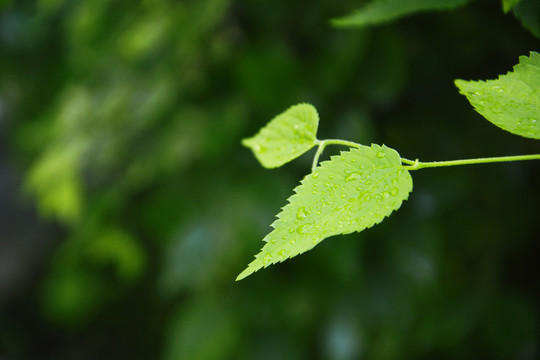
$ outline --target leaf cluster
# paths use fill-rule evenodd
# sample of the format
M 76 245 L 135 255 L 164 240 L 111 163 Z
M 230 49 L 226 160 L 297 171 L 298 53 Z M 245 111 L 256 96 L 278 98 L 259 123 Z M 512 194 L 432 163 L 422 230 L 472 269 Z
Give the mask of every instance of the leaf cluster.
M 402 205 L 413 188 L 412 179 L 409 170 L 421 169 L 419 162 L 402 159 L 397 151 L 384 145 L 366 146 L 339 140 L 318 141 L 316 134 L 319 119 L 315 108 L 308 104 L 299 104 L 278 115 L 253 137 L 244 140 L 243 144 L 251 149 L 263 166 L 269 168 L 280 166 L 296 158 L 315 146 L 319 146 L 312 171 L 302 180 L 272 225 L 273 230 L 263 240 L 265 244 L 254 260 L 236 279 L 240 280 L 264 267 L 286 260 L 309 250 L 328 237 L 362 231 L 379 223 Z M 521 57 L 514 70 L 496 80 L 480 81 L 455 80 L 456 85 L 480 114 L 497 126 L 516 135 L 540 139 L 540 62 L 540 54 L 531 51 L 530 57 Z M 351 146 L 353 148 L 315 166 L 326 142 Z M 437 167 L 436 162 L 429 167 Z M 474 163 L 466 160 L 462 163 Z

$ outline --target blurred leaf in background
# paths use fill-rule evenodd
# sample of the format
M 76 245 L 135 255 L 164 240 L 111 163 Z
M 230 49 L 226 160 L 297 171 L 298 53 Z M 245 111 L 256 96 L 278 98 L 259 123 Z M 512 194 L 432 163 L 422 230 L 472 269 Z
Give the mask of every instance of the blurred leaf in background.
M 420 12 L 433 11 L 442 11 L 465 5 L 470 0 L 373 0 L 367 4 L 361 9 L 350 15 L 335 19 L 331 22 L 336 26 L 352 26 L 359 27 L 389 22 L 394 20 Z

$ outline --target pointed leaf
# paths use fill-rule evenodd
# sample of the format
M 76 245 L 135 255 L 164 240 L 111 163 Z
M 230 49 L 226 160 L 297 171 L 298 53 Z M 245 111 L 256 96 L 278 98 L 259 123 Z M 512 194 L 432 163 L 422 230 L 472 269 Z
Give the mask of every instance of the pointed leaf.
M 301 185 L 295 188 L 295 194 L 289 198 L 289 202 L 278 215 L 278 219 L 271 226 L 275 229 L 263 239 L 266 243 L 254 261 L 236 278 L 239 280 L 264 267 L 280 262 L 309 250 L 326 238 L 331 236 L 361 231 L 380 222 L 393 211 L 399 208 L 412 189 L 412 180 L 410 174 L 402 165 L 400 156 L 395 150 L 374 144 L 370 147 L 365 146 L 345 152 L 324 162 L 302 180 Z
M 531 51 L 530 57 L 522 56 L 519 64 L 514 67 L 514 71 L 500 76 L 498 80 L 474 81 L 455 80 L 455 84 L 479 113 L 495 125 L 509 132 L 529 138 L 540 139 L 540 54 Z
M 316 144 L 316 135 L 319 119 L 317 111 L 312 105 L 306 104 L 299 104 L 292 107 L 272 120 L 253 137 L 243 140 L 242 144 L 247 147 L 251 148 L 257 158 L 262 165 L 267 168 L 273 168 L 278 167 L 296 158 L 311 149 Z
M 437 11 L 451 9 L 465 4 L 470 0 L 373 0 L 361 9 L 349 15 L 332 20 L 332 24 L 336 26 L 351 27 L 360 27 L 374 25 L 391 21 L 419 12 L 432 11 Z

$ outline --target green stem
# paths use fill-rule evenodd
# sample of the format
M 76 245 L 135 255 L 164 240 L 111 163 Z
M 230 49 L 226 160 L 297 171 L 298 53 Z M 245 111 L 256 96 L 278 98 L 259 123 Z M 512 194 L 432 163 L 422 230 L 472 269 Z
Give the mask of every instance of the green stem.
M 414 161 L 403 158 L 402 159 L 401 158 L 402 162 L 408 165 L 413 165 L 417 163 L 418 161 L 419 160 Z
M 401 160 L 410 166 L 404 166 L 405 169 L 410 170 L 416 170 L 424 168 L 451 166 L 488 163 L 503 162 L 519 161 L 528 160 L 535 160 L 540 159 L 540 154 L 535 154 L 531 155 L 527 155 L 509 156 L 498 157 L 484 158 L 470 159 L 447 161 L 424 162 L 420 162 L 418 159 L 413 162 L 411 160 L 403 159 Z
M 337 139 L 333 139 L 319 140 L 317 139 L 315 143 L 318 147 L 317 151 L 314 157 L 312 165 L 312 171 L 317 166 L 320 156 L 327 145 L 340 145 L 358 148 L 362 146 L 361 145 L 353 142 Z
M 475 164 L 521 161 L 526 160 L 540 160 L 540 154 L 534 154 L 530 155 L 507 156 L 497 157 L 469 159 L 446 161 L 421 162 L 417 159 L 413 161 L 405 158 L 401 159 L 405 169 L 410 170 L 416 170 L 426 168 L 453 166 Z M 313 160 L 312 167 L 312 171 L 317 165 L 320 157 L 324 149 L 327 145 L 339 145 L 359 148 L 363 145 L 354 142 L 338 139 L 332 139 L 320 140 L 316 139 L 315 143 L 318 147 L 317 151 Z
M 338 139 L 327 139 L 320 141 L 326 144 L 324 145 L 340 145 L 347 146 L 357 148 L 359 148 L 363 146 L 359 144 L 354 142 Z

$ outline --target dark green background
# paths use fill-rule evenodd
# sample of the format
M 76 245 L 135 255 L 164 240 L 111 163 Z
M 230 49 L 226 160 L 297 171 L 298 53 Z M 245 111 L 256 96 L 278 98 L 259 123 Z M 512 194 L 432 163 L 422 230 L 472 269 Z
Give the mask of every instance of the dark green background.
M 398 150 L 402 156 L 426 161 L 539 153 L 539 142 L 503 132 L 478 115 L 453 85 L 453 79 L 489 79 L 510 71 L 520 56 L 539 49 L 539 41 L 511 14 L 503 14 L 500 1 L 483 0 L 450 12 L 419 14 L 370 29 L 332 29 L 328 21 L 360 6 L 358 1 L 183 0 L 175 1 L 0 1 L 0 319 L 0 359 L 187 359 L 191 360 L 238 359 L 536 359 L 540 353 L 539 330 L 540 166 L 535 162 L 429 169 L 413 172 L 414 190 L 401 209 L 383 223 L 360 234 L 331 238 L 302 256 L 259 272 L 238 283 L 235 278 L 257 252 L 275 216 L 310 167 L 313 152 L 277 170 L 264 170 L 239 142 L 293 104 L 311 102 L 320 112 L 319 137 L 383 144 Z M 339 150 L 325 150 L 325 158 Z

